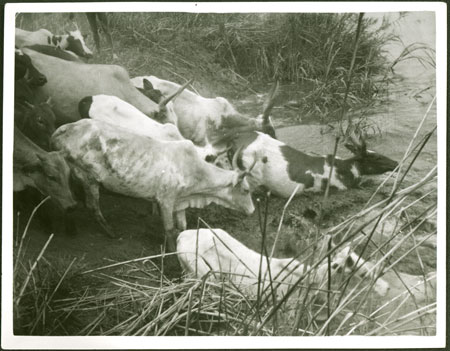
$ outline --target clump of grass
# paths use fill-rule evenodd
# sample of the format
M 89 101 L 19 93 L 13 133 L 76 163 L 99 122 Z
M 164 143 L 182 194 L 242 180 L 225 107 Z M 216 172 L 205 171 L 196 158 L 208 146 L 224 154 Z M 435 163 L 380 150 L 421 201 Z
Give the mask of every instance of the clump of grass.
M 66 282 L 67 277 L 73 266 L 75 259 L 66 267 L 62 270 L 45 259 L 44 255 L 53 238 L 54 234 L 51 234 L 37 256 L 29 258 L 27 249 L 28 245 L 28 240 L 27 236 L 30 225 L 36 213 L 43 203 L 49 199 L 49 196 L 38 204 L 33 210 L 22 234 L 19 239 L 19 233 L 16 233 L 17 239 L 15 242 L 14 253 L 13 275 L 14 293 L 13 301 L 14 307 L 14 333 L 17 335 L 49 335 L 60 334 L 65 335 L 69 333 L 66 328 L 69 324 L 69 329 L 75 326 L 73 324 L 74 320 L 69 318 L 67 314 L 62 315 L 54 310 L 53 306 L 55 299 L 65 295 L 70 289 Z

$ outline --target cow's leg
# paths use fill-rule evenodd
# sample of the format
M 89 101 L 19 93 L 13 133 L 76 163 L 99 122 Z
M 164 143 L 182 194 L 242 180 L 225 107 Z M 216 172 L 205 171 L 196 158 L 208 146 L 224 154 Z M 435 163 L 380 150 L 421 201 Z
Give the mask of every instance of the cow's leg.
M 92 32 L 95 44 L 97 51 L 100 51 L 100 38 L 99 38 L 97 22 L 96 17 L 96 13 L 86 13 L 87 18 Z
M 181 231 L 187 230 L 186 229 L 187 227 L 185 210 L 181 210 L 183 211 L 178 211 L 175 213 L 176 223 L 176 227 Z
M 154 201 L 152 201 L 152 216 L 160 216 L 160 211 L 158 202 Z
M 108 44 L 111 48 L 112 52 L 113 50 L 113 43 L 111 35 L 109 29 L 109 24 L 107 16 L 105 13 L 97 13 L 97 18 L 98 18 L 103 31 L 106 37 Z
M 93 179 L 83 172 L 77 169 L 74 169 L 74 175 L 80 180 L 82 184 L 85 197 L 85 204 L 88 209 L 92 211 L 96 219 L 108 236 L 114 238 L 115 236 L 112 229 L 106 221 L 101 212 L 100 207 L 99 198 L 100 200 L 99 188 L 99 184 Z
M 174 227 L 173 214 L 173 204 L 164 204 L 160 203 L 160 208 L 163 221 L 166 238 L 167 243 L 169 252 L 176 252 L 176 239 L 178 232 Z

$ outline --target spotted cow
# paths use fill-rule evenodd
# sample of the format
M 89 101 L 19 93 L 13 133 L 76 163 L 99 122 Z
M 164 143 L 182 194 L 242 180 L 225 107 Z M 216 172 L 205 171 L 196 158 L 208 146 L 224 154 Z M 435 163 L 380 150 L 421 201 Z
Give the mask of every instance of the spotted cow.
M 67 34 L 61 35 L 55 35 L 45 29 L 40 29 L 36 31 L 27 31 L 16 27 L 15 32 L 15 43 L 16 47 L 20 48 L 37 44 L 53 46 L 63 50 L 70 51 L 80 57 L 89 58 L 93 57 L 92 51 L 86 46 L 84 39 L 87 37 L 82 35 L 78 28 L 73 31 L 67 31 Z
M 248 179 L 252 188 L 262 185 L 277 195 L 286 198 L 290 197 L 298 185 L 297 195 L 305 191 L 320 192 L 325 188 L 332 162 L 332 155 L 320 156 L 313 156 L 297 150 L 278 140 L 272 138 L 266 134 L 258 132 L 236 134 L 233 148 L 239 156 L 233 158 L 237 161 L 233 165 L 234 169 L 244 168 L 250 164 L 255 164 Z M 398 163 L 388 157 L 367 149 L 366 144 L 363 137 L 354 135 L 345 146 L 355 155 L 347 160 L 336 157 L 330 181 L 330 186 L 343 190 L 357 186 L 365 175 L 374 175 L 392 171 L 397 167 Z

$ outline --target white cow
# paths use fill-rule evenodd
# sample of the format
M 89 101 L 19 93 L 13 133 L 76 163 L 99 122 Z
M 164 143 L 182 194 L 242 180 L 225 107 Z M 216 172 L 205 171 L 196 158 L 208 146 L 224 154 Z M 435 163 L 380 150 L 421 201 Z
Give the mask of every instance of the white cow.
M 172 250 L 175 245 L 176 230 L 173 216 L 175 215 L 177 227 L 183 230 L 186 229 L 185 209 L 189 207 L 201 208 L 213 202 L 249 214 L 253 213 L 254 207 L 245 177 L 247 172 L 228 171 L 214 166 L 200 158 L 192 142 L 187 140 L 177 141 L 161 141 L 100 120 L 82 119 L 77 122 L 64 125 L 58 128 L 52 137 L 52 144 L 55 149 L 62 151 L 74 174 L 83 184 L 87 209 L 91 209 L 99 222 L 107 233 L 114 237 L 113 232 L 100 211 L 99 194 L 99 184 L 111 191 L 128 196 L 150 200 L 156 200 L 160 206 L 165 230 Z
M 138 134 L 145 135 L 158 140 L 169 141 L 186 140 L 180 133 L 175 125 L 168 123 L 162 124 L 148 117 L 132 105 L 115 96 L 106 95 L 100 94 L 101 95 L 89 96 L 82 99 L 79 104 L 79 111 L 81 118 L 90 118 L 114 124 L 127 129 Z M 197 151 L 202 159 L 206 159 L 209 154 L 207 149 L 196 146 Z
M 206 275 L 222 277 L 224 275 L 245 292 L 255 295 L 257 290 L 259 267 L 261 260 L 261 255 L 248 248 L 221 229 L 186 230 L 180 233 L 177 240 L 177 253 L 180 263 L 185 271 L 192 276 L 200 278 Z M 309 271 L 311 267 L 291 258 L 278 259 L 273 257 L 267 266 L 267 256 L 262 256 L 261 276 L 264 280 L 262 288 L 269 287 L 269 266 L 271 276 L 278 296 L 285 294 L 289 287 L 304 276 L 305 272 Z M 333 255 L 331 264 L 332 274 L 349 274 L 355 271 L 355 275 L 363 280 L 376 274 L 370 270 L 374 266 L 360 258 L 347 246 Z M 328 263 L 324 262 L 312 274 L 313 282 L 323 289 L 326 283 Z M 383 279 L 379 278 L 375 283 L 374 287 L 377 294 L 384 295 L 388 292 L 389 286 Z M 356 262 L 358 262 L 358 270 L 354 271 Z
M 186 89 L 173 101 L 173 105 L 177 118 L 176 120 L 169 120 L 169 122 L 176 124 L 182 135 L 186 138 L 191 140 L 196 144 L 202 146 L 209 144 L 215 145 L 222 136 L 223 133 L 241 130 L 261 130 L 275 137 L 275 132 L 269 116 L 270 110 L 273 106 L 274 89 L 270 95 L 269 102 L 263 114 L 258 118 L 249 118 L 239 113 L 228 100 L 222 97 L 208 98 L 202 97 L 187 89 Z M 150 82 L 154 89 L 160 90 L 163 96 L 168 96 L 178 90 L 180 85 L 166 80 L 160 79 L 154 76 L 141 76 L 131 79 L 132 83 L 139 88 L 144 88 L 145 81 Z

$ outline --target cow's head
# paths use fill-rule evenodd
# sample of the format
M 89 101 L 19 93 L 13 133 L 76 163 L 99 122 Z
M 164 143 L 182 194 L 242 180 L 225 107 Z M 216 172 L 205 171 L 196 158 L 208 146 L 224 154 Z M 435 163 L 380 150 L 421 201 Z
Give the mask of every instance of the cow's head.
M 88 58 L 92 58 L 93 54 L 92 52 L 87 46 L 85 42 L 85 38 L 87 38 L 87 34 L 83 36 L 78 28 L 76 30 L 72 31 L 66 31 L 67 35 L 67 46 L 63 49 L 68 50 L 73 52 L 77 55 L 81 57 Z
M 161 98 L 158 103 L 160 112 L 158 118 L 162 123 L 167 122 L 176 124 L 177 118 L 176 114 L 174 110 L 172 101 L 178 97 L 184 90 L 188 85 L 192 83 L 194 79 L 193 78 L 181 86 L 176 92 L 164 98 Z
M 143 88 L 138 88 L 139 92 L 140 91 L 154 102 L 158 104 L 162 99 L 163 98 L 162 94 L 160 90 L 154 88 L 151 82 L 145 78 L 143 80 Z
M 52 199 L 56 201 L 64 210 L 75 207 L 76 203 L 69 186 L 70 170 L 61 152 L 52 151 L 48 153 L 36 154 L 38 162 L 27 166 L 22 170 L 27 174 L 32 174 L 32 177 L 36 186 L 43 194 L 50 195 Z
M 251 195 L 250 187 L 245 177 L 248 174 L 244 172 L 236 172 L 236 173 L 228 187 L 223 190 L 224 195 L 223 198 L 228 199 L 228 207 L 226 204 L 225 207 L 233 208 L 238 211 L 241 211 L 248 215 L 251 215 L 255 209 Z
M 333 255 L 331 262 L 331 267 L 332 279 L 337 282 L 341 282 L 351 274 L 354 273 L 354 276 L 360 279 L 367 280 L 368 282 L 377 277 L 377 273 L 372 263 L 366 261 L 353 252 L 348 245 Z M 377 278 L 374 284 L 374 288 L 376 293 L 382 296 L 385 296 L 390 287 L 388 283 L 381 278 Z M 323 282 L 326 281 L 328 274 L 328 263 L 324 262 L 318 269 L 317 276 L 315 277 Z
M 35 68 L 30 57 L 26 54 L 19 50 L 15 50 L 15 80 L 24 78 L 30 85 L 35 86 L 42 86 L 47 82 L 47 78 Z
M 238 115 L 240 115 L 228 100 L 222 97 L 216 97 L 215 99 L 217 107 L 218 112 L 219 110 L 219 115 L 223 116 Z
M 18 116 L 22 122 L 22 129 L 27 130 L 27 136 L 40 147 L 46 150 L 49 150 L 50 144 L 50 138 L 56 129 L 55 124 L 56 118 L 51 107 L 51 97 L 46 101 L 33 105 L 26 101 L 23 102 L 22 107 L 17 113 L 22 114 L 22 116 Z
M 349 150 L 355 155 L 354 159 L 358 165 L 361 175 L 372 175 L 381 174 L 389 171 L 393 171 L 398 165 L 398 162 L 375 152 L 367 149 L 365 140 L 360 133 L 357 134 L 353 133 L 348 137 L 346 144 L 345 142 L 345 147 Z
M 251 196 L 251 192 L 249 184 L 246 178 L 251 172 L 256 163 L 256 157 L 255 160 L 250 168 L 243 171 L 238 171 L 234 170 L 235 174 L 233 178 L 232 183 L 230 189 L 230 194 L 231 200 L 235 208 L 244 212 L 249 215 L 253 213 L 255 209 Z M 236 152 L 233 158 L 232 164 L 236 164 L 238 155 L 239 152 Z

